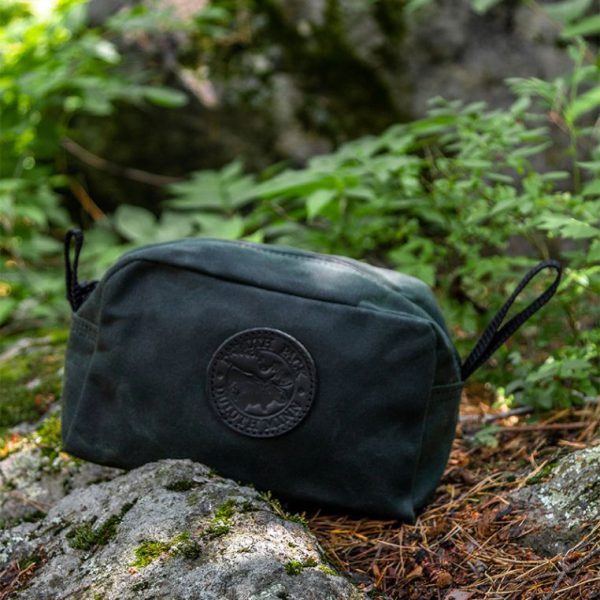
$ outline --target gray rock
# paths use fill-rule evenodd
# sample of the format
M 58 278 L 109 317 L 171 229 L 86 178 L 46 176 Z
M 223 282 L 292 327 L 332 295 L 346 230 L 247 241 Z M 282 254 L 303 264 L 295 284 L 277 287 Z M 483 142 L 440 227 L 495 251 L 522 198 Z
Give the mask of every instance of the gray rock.
M 549 480 L 522 488 L 511 496 L 512 503 L 527 511 L 528 518 L 525 527 L 534 529 L 522 538 L 522 542 L 532 547 L 540 553 L 553 556 L 564 552 L 578 542 L 589 525 L 600 522 L 600 445 L 583 450 L 573 452 L 556 463 Z
M 41 449 L 31 444 L 26 444 L 23 448 L 11 454 L 0 463 L 0 523 L 32 518 L 46 511 L 72 490 L 98 482 L 108 480 L 120 473 L 120 470 L 75 460 L 66 456 L 58 456 L 51 460 Z
M 277 505 L 272 505 L 255 490 L 214 475 L 207 467 L 188 460 L 166 460 L 149 464 L 105 482 L 77 489 L 55 504 L 44 519 L 36 523 L 25 523 L 0 533 L 0 573 L 4 563 L 28 564 L 33 556 L 38 563 L 31 577 L 13 597 L 24 599 L 84 598 L 123 599 L 136 598 L 270 600 L 285 598 L 297 600 L 356 599 L 364 597 L 352 584 L 325 563 L 316 538 L 299 522 L 289 520 Z
M 514 99 L 505 81 L 508 77 L 537 77 L 543 79 L 552 79 L 568 71 L 571 61 L 558 43 L 560 30 L 534 7 L 518 3 L 502 3 L 483 15 L 475 14 L 470 0 L 436 0 L 407 18 L 407 33 L 404 47 L 411 50 L 411 60 L 407 63 L 413 85 L 411 98 L 413 114 L 419 115 L 423 113 L 429 99 L 436 96 L 467 101 L 484 101 L 493 107 L 507 107 Z
M 349 139 L 379 132 L 391 124 L 424 115 L 430 98 L 440 96 L 468 101 L 485 101 L 495 107 L 508 105 L 513 98 L 504 81 L 509 76 L 553 78 L 569 69 L 570 60 L 558 43 L 559 30 L 535 8 L 517 3 L 502 3 L 482 16 L 474 12 L 471 0 L 435 0 L 413 13 L 394 0 L 276 0 L 268 3 L 251 3 L 249 8 L 232 8 L 231 33 L 225 42 L 166 31 L 134 36 L 121 46 L 132 72 L 149 71 L 152 80 L 183 89 L 191 101 L 178 111 L 149 106 L 138 108 L 124 107 L 106 119 L 80 118 L 77 130 L 78 141 L 88 149 L 121 165 L 135 167 L 163 176 L 180 177 L 193 170 L 215 168 L 239 157 L 251 171 L 283 160 L 299 165 Z M 106 211 L 123 202 L 154 206 L 166 196 L 163 189 L 96 169 L 72 159 L 85 171 L 90 193 Z M 90 0 L 89 13 L 93 24 L 103 23 L 114 12 L 139 0 Z M 170 7 L 187 22 L 208 0 L 143 0 L 151 7 Z

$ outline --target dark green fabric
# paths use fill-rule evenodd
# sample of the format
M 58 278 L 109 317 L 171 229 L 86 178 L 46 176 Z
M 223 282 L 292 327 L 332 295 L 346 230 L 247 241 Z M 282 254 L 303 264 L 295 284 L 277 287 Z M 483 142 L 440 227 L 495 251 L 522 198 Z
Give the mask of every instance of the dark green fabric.
M 74 316 L 68 348 L 63 403 L 63 438 L 66 451 L 90 461 L 129 469 L 162 458 L 190 458 L 214 467 L 220 474 L 270 490 L 282 497 L 343 510 L 412 521 L 433 493 L 445 466 L 453 439 L 461 390 L 460 362 L 430 288 L 415 278 L 340 257 L 325 256 L 282 247 L 204 239 L 194 239 L 150 246 L 126 254 L 105 276 Z M 313 406 L 299 426 L 278 437 L 252 438 L 232 430 L 219 419 L 208 402 L 206 387 L 207 368 L 214 352 L 227 338 L 244 330 L 263 327 L 280 330 L 299 340 L 315 361 L 318 384 Z

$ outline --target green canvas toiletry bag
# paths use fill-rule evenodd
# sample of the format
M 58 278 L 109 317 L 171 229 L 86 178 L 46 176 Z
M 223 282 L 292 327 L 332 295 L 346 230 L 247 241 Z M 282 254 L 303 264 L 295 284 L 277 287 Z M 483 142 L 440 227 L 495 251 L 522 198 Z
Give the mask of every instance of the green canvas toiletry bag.
M 219 473 L 288 499 L 346 511 L 411 521 L 430 498 L 445 468 L 454 436 L 460 397 L 465 379 L 556 291 L 560 276 L 560 264 L 546 260 L 529 272 L 481 337 L 471 355 L 462 364 L 429 286 L 413 277 L 346 258 L 317 254 L 284 247 L 209 239 L 190 239 L 153 245 L 128 252 L 97 282 L 78 282 L 77 267 L 84 236 L 76 229 L 66 237 L 67 295 L 74 312 L 67 352 L 62 413 L 62 432 L 65 451 L 87 460 L 128 469 L 163 458 L 189 458 L 211 466 Z M 526 309 L 500 327 L 514 299 L 535 274 L 548 267 L 557 271 L 556 280 Z

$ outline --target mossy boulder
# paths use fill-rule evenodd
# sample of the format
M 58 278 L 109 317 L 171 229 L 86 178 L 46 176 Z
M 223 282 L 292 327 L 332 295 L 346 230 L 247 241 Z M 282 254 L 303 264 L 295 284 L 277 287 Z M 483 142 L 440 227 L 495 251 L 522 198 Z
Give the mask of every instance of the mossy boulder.
M 349 581 L 328 565 L 315 538 L 302 524 L 290 519 L 255 490 L 217 476 L 206 467 L 188 460 L 166 460 L 149 464 L 104 482 L 75 490 L 58 502 L 39 521 L 22 523 L 0 533 L 0 572 L 11 573 L 11 565 L 28 566 L 27 576 L 11 583 L 14 598 L 31 599 L 70 597 L 115 599 L 154 598 L 217 600 L 222 598 L 257 599 L 333 600 L 358 599 L 364 597 Z
M 55 407 L 30 433 L 21 434 L 4 447 L 6 455 L 0 462 L 0 525 L 4 527 L 42 518 L 49 509 L 72 490 L 114 477 L 120 470 L 81 461 L 63 452 L 61 448 L 60 423 L 60 413 Z
M 57 502 L 73 489 L 113 477 L 121 471 L 77 460 L 62 451 L 61 429 L 59 404 L 64 360 L 64 348 L 67 334 L 65 330 L 33 332 L 19 339 L 3 340 L 0 349 L 0 526 L 5 527 L 38 520 Z

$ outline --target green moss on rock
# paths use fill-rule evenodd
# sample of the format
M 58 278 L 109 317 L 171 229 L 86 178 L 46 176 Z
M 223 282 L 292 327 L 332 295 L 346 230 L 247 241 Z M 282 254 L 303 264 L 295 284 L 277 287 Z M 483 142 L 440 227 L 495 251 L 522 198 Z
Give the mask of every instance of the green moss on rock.
M 528 478 L 526 484 L 529 485 L 533 485 L 541 482 L 547 479 L 552 473 L 558 462 L 554 461 L 555 462 L 550 462 L 545 465 L 533 476 Z
M 194 486 L 194 482 L 190 480 L 178 480 L 165 485 L 165 489 L 170 491 L 181 492 L 189 491 Z
M 315 559 L 311 558 L 304 561 L 294 560 L 289 561 L 284 564 L 284 568 L 287 574 L 291 576 L 298 575 L 306 568 L 314 567 L 318 565 L 318 563 Z
M 143 568 L 147 566 L 162 555 L 167 553 L 171 547 L 170 543 L 151 540 L 145 540 L 138 547 L 134 549 L 135 560 L 131 564 L 132 567 Z
M 214 539 L 227 534 L 231 528 L 231 519 L 235 513 L 238 506 L 237 501 L 230 499 L 216 508 L 214 515 L 208 527 L 205 531 L 205 536 L 209 539 Z
M 22 571 L 29 569 L 33 565 L 38 566 L 43 563 L 46 557 L 43 548 L 38 548 L 37 550 L 21 559 L 17 561 L 19 569 Z
M 7 430 L 23 422 L 33 422 L 39 419 L 59 397 L 61 388 L 61 376 L 60 371 L 64 361 L 64 345 L 66 332 L 56 331 L 53 336 L 37 337 L 19 341 L 30 341 L 21 349 L 16 351 L 15 356 L 9 356 L 0 363 L 0 453 L 6 442 Z M 11 352 L 10 345 L 5 352 Z
M 320 564 L 319 566 L 318 564 L 318 569 L 325 574 L 333 576 L 339 576 L 339 574 L 336 570 L 329 566 L 324 564 Z
M 7 529 L 17 526 L 23 523 L 33 523 L 38 521 L 44 518 L 47 513 L 43 511 L 37 510 L 20 517 L 16 517 L 4 519 L 0 519 L 0 530 Z
M 236 511 L 237 504 L 234 499 L 229 499 L 218 507 L 214 515 L 214 521 L 229 521 L 233 515 Z
M 275 514 L 288 521 L 300 524 L 304 528 L 308 530 L 308 521 L 302 515 L 295 513 L 290 513 L 284 509 L 280 501 L 272 495 L 271 491 L 266 491 L 261 494 L 261 498 L 268 503 Z
M 34 435 L 36 444 L 41 450 L 43 455 L 53 460 L 57 457 L 62 448 L 61 424 L 61 420 L 58 413 L 54 413 L 44 420 L 40 426 L 36 431 Z
M 150 587 L 150 582 L 146 581 L 139 581 L 141 582 L 137 582 L 132 585 L 131 590 L 135 592 L 138 592 L 146 590 Z
M 130 565 L 137 568 L 145 568 L 160 557 L 164 555 L 173 557 L 180 556 L 189 560 L 197 559 L 201 554 L 201 547 L 196 541 L 192 539 L 189 532 L 182 532 L 169 541 L 145 540 L 134 550 L 135 559 Z
M 213 524 L 208 527 L 205 533 L 206 537 L 210 539 L 215 539 L 222 536 L 228 534 L 231 528 L 228 524 L 222 522 L 218 522 Z
M 111 516 L 100 525 L 95 528 L 93 521 L 87 522 L 75 527 L 68 532 L 66 536 L 70 546 L 75 549 L 87 551 L 92 550 L 101 545 L 106 545 L 110 540 L 114 538 L 118 530 L 118 527 L 125 514 L 132 508 L 136 501 L 125 504 L 121 509 L 119 513 Z
M 174 538 L 172 542 L 171 553 L 175 556 L 181 556 L 189 560 L 194 560 L 200 557 L 201 553 L 201 547 L 199 543 L 192 539 L 190 534 L 187 532 L 183 532 Z

